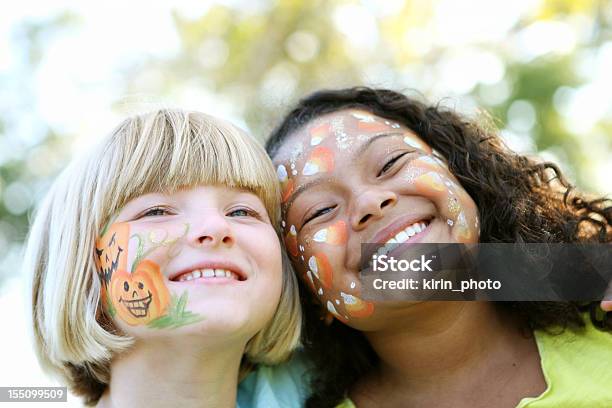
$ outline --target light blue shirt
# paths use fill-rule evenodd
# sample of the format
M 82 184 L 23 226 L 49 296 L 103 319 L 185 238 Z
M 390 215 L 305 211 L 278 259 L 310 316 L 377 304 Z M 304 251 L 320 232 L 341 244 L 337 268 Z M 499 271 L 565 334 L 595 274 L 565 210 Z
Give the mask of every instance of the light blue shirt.
M 287 362 L 274 366 L 260 366 L 246 377 L 239 385 L 237 395 L 237 408 L 301 408 L 309 394 L 307 370 L 308 364 L 302 353 L 298 352 Z

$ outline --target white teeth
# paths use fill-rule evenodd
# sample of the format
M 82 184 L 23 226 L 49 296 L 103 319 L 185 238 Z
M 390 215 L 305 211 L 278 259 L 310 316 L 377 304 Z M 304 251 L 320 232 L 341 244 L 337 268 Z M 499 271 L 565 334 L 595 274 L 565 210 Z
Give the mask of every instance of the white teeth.
M 395 238 L 399 243 L 402 243 L 406 241 L 409 237 L 409 236 L 406 232 L 402 231 L 396 235 Z
M 202 278 L 206 278 L 225 277 L 234 279 L 239 280 L 238 276 L 234 272 L 223 269 L 212 269 L 208 269 L 200 270 L 195 270 L 189 273 L 182 274 L 178 279 L 179 282 L 185 281 L 189 281 L 195 279 Z
M 426 229 L 427 224 L 423 222 L 419 222 L 414 224 L 413 224 L 398 233 L 397 235 L 386 242 L 385 245 L 387 244 L 404 243 L 410 238 L 416 235 Z M 382 255 L 387 253 L 387 250 L 384 246 L 378 249 L 378 255 Z

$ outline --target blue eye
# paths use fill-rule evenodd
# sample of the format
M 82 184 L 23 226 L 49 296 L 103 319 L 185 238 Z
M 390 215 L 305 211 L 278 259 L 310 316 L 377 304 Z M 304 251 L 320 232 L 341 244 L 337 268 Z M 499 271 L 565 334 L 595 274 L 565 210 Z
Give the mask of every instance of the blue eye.
M 165 215 L 170 214 L 168 210 L 162 207 L 154 207 L 149 209 L 148 209 L 144 212 L 143 212 L 139 218 L 146 217 L 152 217 Z
M 260 216 L 258 212 L 254 210 L 247 208 L 238 208 L 229 212 L 227 215 L 233 217 L 246 217 L 251 216 L 256 218 L 260 218 Z

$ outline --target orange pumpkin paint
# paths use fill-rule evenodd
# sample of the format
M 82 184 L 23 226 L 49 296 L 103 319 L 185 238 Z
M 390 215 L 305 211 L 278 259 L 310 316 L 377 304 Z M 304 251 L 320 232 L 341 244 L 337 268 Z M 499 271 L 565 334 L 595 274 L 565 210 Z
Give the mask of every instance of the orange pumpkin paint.
M 164 281 L 158 265 L 150 260 L 144 260 L 138 264 L 135 270 L 131 275 L 124 268 L 113 275 L 110 288 L 111 299 L 117 314 L 123 321 L 132 326 L 146 324 L 163 315 L 169 305 L 170 295 Z

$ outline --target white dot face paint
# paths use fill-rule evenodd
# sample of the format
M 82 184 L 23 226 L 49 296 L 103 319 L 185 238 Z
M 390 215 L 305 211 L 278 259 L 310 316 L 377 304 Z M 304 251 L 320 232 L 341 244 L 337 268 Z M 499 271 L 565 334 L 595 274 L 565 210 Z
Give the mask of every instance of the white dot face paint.
M 341 292 L 340 294 L 343 299 L 344 303 L 349 305 L 353 305 L 357 303 L 357 300 L 353 295 L 344 293 L 345 292 Z
M 425 150 L 423 145 L 415 140 L 414 138 L 406 136 L 406 137 L 403 138 L 404 143 L 413 148 L 421 150 Z
M 313 163 L 307 162 L 304 167 L 302 171 L 302 174 L 306 176 L 310 176 L 315 174 L 319 172 L 319 169 L 317 165 Z
M 349 249 L 346 242 L 355 239 L 354 232 L 347 226 L 341 228 L 339 222 L 347 222 L 346 206 L 342 192 L 356 189 L 355 182 L 361 191 L 380 187 L 369 184 L 383 167 L 392 168 L 385 179 L 385 186 L 398 197 L 395 208 L 380 224 L 391 225 L 394 221 L 403 222 L 404 214 L 417 211 L 429 217 L 428 238 L 429 242 L 472 242 L 475 236 L 456 231 L 458 213 L 465 210 L 465 218 L 472 229 L 477 213 L 472 210 L 474 204 L 442 162 L 432 156 L 432 149 L 410 130 L 393 122 L 362 111 L 347 110 L 325 115 L 302 128 L 295 136 L 305 146 L 303 155 L 295 164 L 299 174 L 289 179 L 295 183 L 289 198 L 306 183 L 315 183 L 316 187 L 301 194 L 294 200 L 286 200 L 292 204 L 285 212 L 289 225 L 295 224 L 298 231 L 296 250 L 304 255 L 305 263 L 298 256 L 292 259 L 301 277 L 314 282 L 313 294 L 321 296 L 322 305 L 330 302 L 341 319 L 348 317 L 355 328 L 369 327 L 375 321 L 370 319 L 378 305 L 361 298 L 360 288 L 354 271 L 345 262 Z M 313 222 L 307 214 L 314 214 L 317 206 L 324 201 L 326 206 L 335 206 L 336 210 Z M 287 145 L 284 152 L 280 150 L 275 163 L 283 163 L 289 168 L 288 155 L 294 145 Z M 373 225 L 366 235 L 371 237 L 377 234 L 378 223 Z M 345 136 L 352 144 L 349 150 L 343 151 Z M 366 149 L 358 149 L 366 143 L 370 144 Z M 386 166 L 392 159 L 395 167 Z M 353 179 L 350 174 L 360 174 Z M 448 201 L 454 196 L 457 201 Z M 372 144 L 367 143 L 376 136 Z M 456 212 L 457 202 L 460 210 Z
M 319 242 L 321 243 L 326 241 L 327 239 L 327 229 L 321 229 L 314 234 L 313 239 L 315 242 Z
M 279 181 L 283 182 L 287 180 L 288 178 L 288 174 L 286 169 L 284 165 L 279 165 L 277 168 L 277 174 Z
M 361 112 L 351 112 L 351 116 L 352 116 L 362 122 L 368 123 L 372 123 L 375 122 L 375 117 L 370 114 Z
M 309 268 L 316 274 L 318 272 L 318 268 L 316 260 L 317 259 L 313 256 L 312 255 L 309 259 L 308 264 Z
M 323 139 L 324 138 L 320 137 L 314 136 L 316 137 L 312 137 L 311 142 L 311 146 L 316 146 L 320 144 Z

